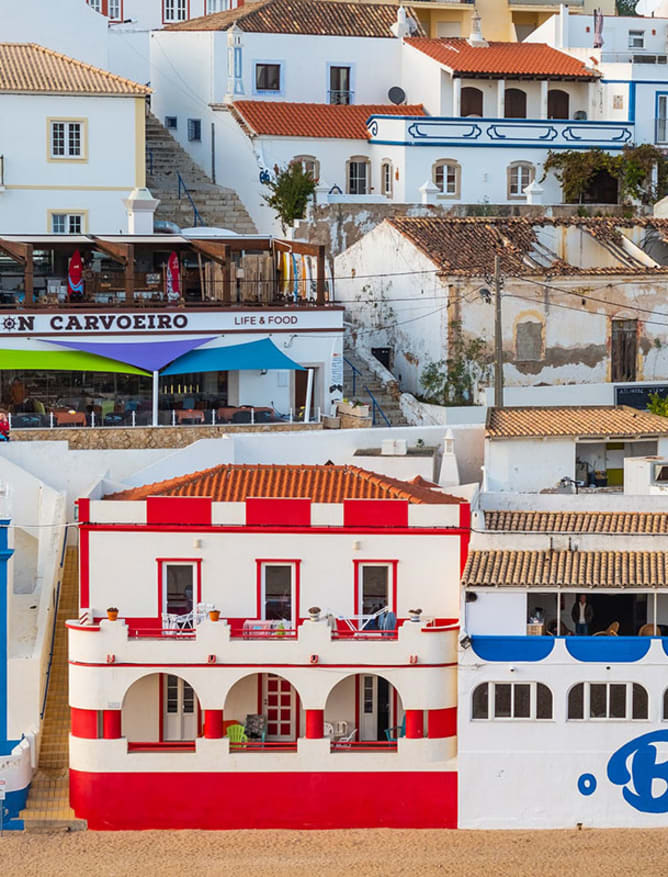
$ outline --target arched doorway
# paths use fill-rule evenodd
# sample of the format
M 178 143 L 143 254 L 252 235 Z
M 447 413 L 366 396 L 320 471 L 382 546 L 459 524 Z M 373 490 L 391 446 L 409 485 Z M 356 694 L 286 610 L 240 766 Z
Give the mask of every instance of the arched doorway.
M 505 118 L 527 118 L 527 96 L 525 91 L 515 88 L 511 88 L 505 90 L 504 101 L 504 114 Z
M 551 89 L 548 93 L 548 119 L 569 119 L 569 94 L 563 90 L 557 89 Z
M 463 87 L 461 90 L 460 113 L 461 117 L 471 116 L 482 117 L 483 113 L 483 91 L 474 87 Z
M 324 718 L 326 736 L 331 736 L 334 742 L 342 738 L 348 738 L 349 742 L 395 744 L 397 737 L 403 736 L 403 726 L 404 712 L 401 698 L 396 689 L 385 677 L 371 673 L 359 673 L 347 677 L 339 682 L 331 691 L 326 702 Z
M 125 693 L 122 709 L 122 735 L 128 739 L 129 749 L 149 745 L 158 748 L 162 745 L 192 743 L 201 733 L 201 712 L 198 698 L 192 686 L 183 678 L 174 674 L 153 673 L 136 680 Z
M 230 689 L 225 699 L 224 708 L 224 728 L 232 724 L 239 724 L 253 734 L 260 733 L 260 742 L 274 744 L 295 744 L 303 726 L 303 713 L 298 692 L 288 680 L 276 674 L 270 673 L 255 673 L 244 677 L 236 682 Z M 249 718 L 261 716 L 261 721 Z

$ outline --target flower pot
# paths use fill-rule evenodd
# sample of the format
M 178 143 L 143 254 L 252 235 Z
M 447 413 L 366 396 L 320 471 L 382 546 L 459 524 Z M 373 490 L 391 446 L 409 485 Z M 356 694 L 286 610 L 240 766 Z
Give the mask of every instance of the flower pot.
M 116 621 L 118 617 L 118 610 L 107 610 L 107 614 L 108 620 L 112 621 Z
M 210 610 L 209 613 L 209 617 L 211 621 L 215 622 L 219 620 L 220 616 L 220 611 L 218 610 Z
M 364 418 L 368 417 L 370 412 L 369 406 L 365 404 L 361 404 L 355 405 L 349 402 L 339 402 L 337 405 L 337 414 L 341 414 Z

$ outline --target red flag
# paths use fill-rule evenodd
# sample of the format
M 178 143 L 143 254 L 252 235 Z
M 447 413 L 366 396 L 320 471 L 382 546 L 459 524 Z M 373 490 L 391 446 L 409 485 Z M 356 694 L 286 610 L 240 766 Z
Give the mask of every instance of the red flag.
M 84 287 L 83 280 L 83 264 L 79 250 L 77 249 L 70 260 L 68 274 L 68 298 L 74 295 L 83 296 Z
M 180 284 L 179 261 L 176 252 L 172 251 L 169 257 L 166 274 L 166 291 L 168 299 L 175 299 L 180 297 Z

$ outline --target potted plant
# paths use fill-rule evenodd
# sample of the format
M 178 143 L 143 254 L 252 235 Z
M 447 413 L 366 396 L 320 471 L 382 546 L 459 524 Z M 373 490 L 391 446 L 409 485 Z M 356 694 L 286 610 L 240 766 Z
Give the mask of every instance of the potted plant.
M 358 417 L 369 417 L 369 406 L 358 399 L 348 400 L 345 399 L 337 404 L 337 413 L 350 415 Z
M 117 621 L 119 611 L 117 607 L 110 607 L 106 609 L 107 613 L 108 620 L 113 621 Z
M 419 608 L 417 609 L 409 609 L 408 612 L 410 621 L 415 622 L 420 622 L 423 609 Z
M 308 608 L 309 618 L 310 620 L 316 622 L 320 620 L 321 608 L 316 606 Z
M 214 622 L 218 621 L 220 617 L 220 611 L 216 609 L 211 609 L 213 610 L 209 610 L 209 619 Z

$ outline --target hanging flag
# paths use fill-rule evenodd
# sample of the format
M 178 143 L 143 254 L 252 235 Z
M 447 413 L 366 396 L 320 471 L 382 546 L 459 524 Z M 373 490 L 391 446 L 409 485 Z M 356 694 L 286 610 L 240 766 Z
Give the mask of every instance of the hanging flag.
M 68 298 L 83 298 L 84 287 L 83 278 L 83 264 L 79 250 L 77 249 L 70 260 L 68 272 Z
M 168 300 L 172 300 L 180 298 L 181 291 L 180 286 L 179 261 L 176 252 L 172 251 L 169 257 L 166 273 L 166 292 Z

